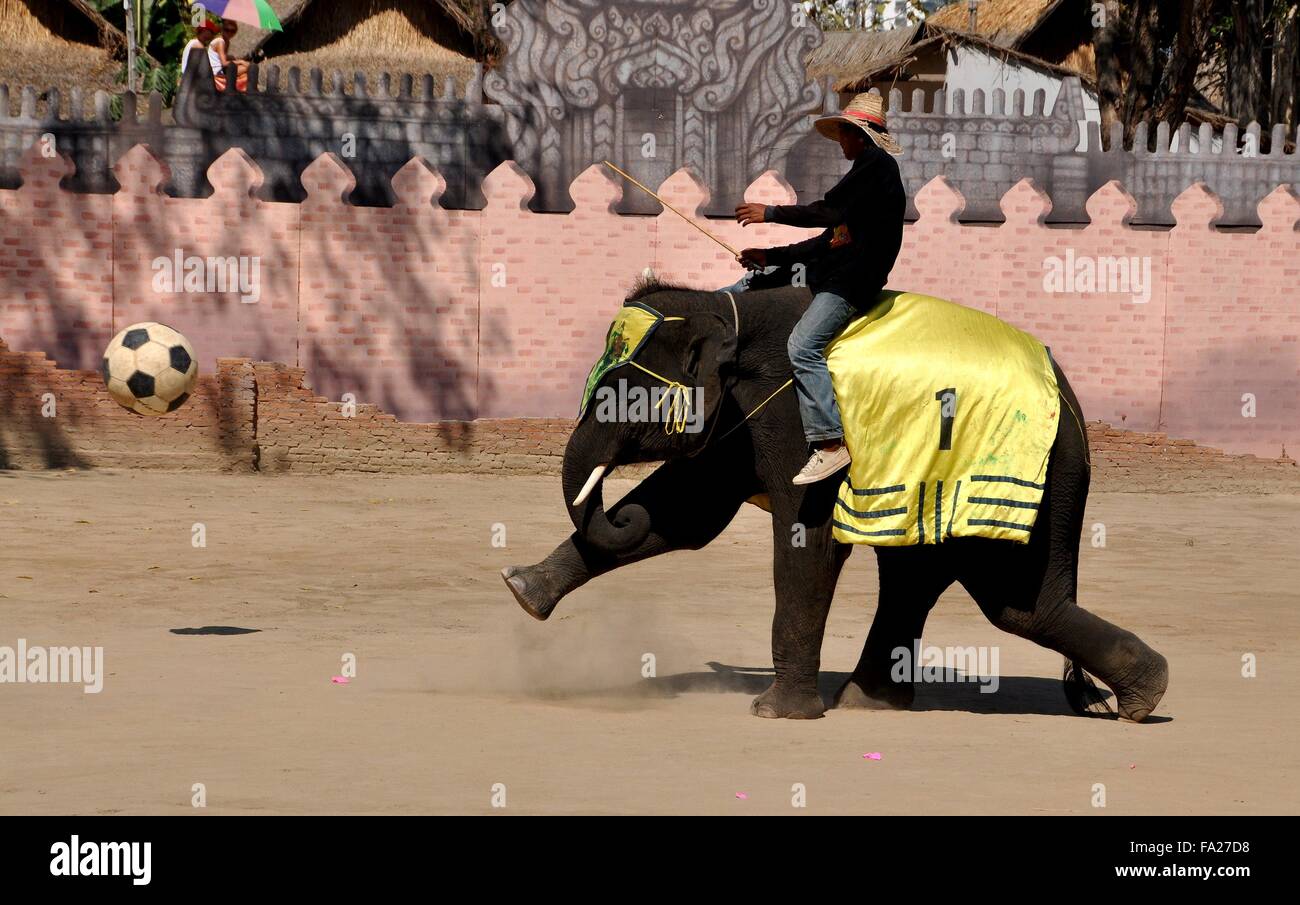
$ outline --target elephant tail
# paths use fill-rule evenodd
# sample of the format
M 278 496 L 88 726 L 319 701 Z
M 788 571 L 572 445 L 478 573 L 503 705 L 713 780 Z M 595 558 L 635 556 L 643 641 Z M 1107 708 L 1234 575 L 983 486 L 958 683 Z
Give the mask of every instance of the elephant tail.
M 1066 657 L 1064 663 L 1063 682 L 1066 698 L 1072 710 L 1077 714 L 1084 716 L 1114 713 L 1107 700 L 1105 693 L 1097 685 L 1092 676 L 1085 671 L 1082 666 Z

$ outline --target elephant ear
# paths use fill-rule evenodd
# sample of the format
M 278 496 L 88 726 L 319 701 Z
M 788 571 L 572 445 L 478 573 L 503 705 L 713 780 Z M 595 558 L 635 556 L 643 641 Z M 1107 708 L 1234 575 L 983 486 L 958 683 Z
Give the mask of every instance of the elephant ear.
M 715 313 L 707 312 L 690 315 L 685 326 L 690 339 L 683 349 L 681 365 L 690 385 L 703 388 L 705 424 L 710 423 L 715 416 L 735 365 L 737 348 L 737 338 L 733 322 Z

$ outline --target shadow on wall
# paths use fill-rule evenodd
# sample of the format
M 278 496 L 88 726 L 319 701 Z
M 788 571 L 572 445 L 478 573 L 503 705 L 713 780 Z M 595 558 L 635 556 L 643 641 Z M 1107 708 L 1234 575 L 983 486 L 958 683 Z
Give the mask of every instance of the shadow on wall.
M 298 259 L 297 210 L 287 219 L 282 206 L 272 206 L 256 200 L 264 181 L 260 168 L 240 149 L 231 150 L 214 162 L 207 172 L 213 191 L 206 199 L 171 199 L 164 192 L 173 174 L 149 146 L 136 146 L 123 155 L 113 169 L 122 187 L 114 209 L 115 300 L 113 331 L 117 332 L 142 316 L 164 322 L 185 334 L 196 347 L 202 374 L 214 373 L 215 356 L 207 346 L 215 340 L 221 357 L 242 357 L 254 360 L 291 360 L 292 339 L 285 336 L 287 324 L 277 320 L 277 311 L 293 312 L 297 305 Z M 154 259 L 169 259 L 183 250 L 185 256 L 232 258 L 257 257 L 260 300 L 252 306 L 241 301 L 238 292 L 186 292 L 178 285 L 172 293 L 160 294 L 152 286 Z M 147 315 L 130 314 L 128 306 L 143 300 Z M 286 314 L 281 320 L 296 319 L 296 314 Z
M 408 162 L 392 181 L 397 200 L 392 208 L 350 207 L 346 203 L 356 184 L 349 170 L 333 155 L 324 155 L 303 173 L 309 198 L 303 203 L 300 316 L 300 366 L 307 368 L 314 392 L 336 401 L 351 393 L 358 404 L 372 404 L 404 421 L 468 421 L 477 417 L 493 388 L 477 374 L 478 318 L 478 283 L 477 238 L 470 230 L 450 228 L 453 216 L 476 221 L 474 212 L 448 212 L 437 205 L 447 183 L 420 158 Z M 469 435 L 448 425 L 439 429 L 444 439 L 461 449 L 468 445 Z
M 78 424 L 82 417 L 75 404 L 56 404 L 55 417 L 44 417 L 42 412 L 45 402 L 42 397 L 45 392 L 55 392 L 56 386 L 47 386 L 40 376 L 42 369 L 23 362 L 17 374 L 0 374 L 0 471 L 28 466 L 24 460 L 33 454 L 43 468 L 85 468 L 89 465 L 77 454 L 67 436 L 65 426 Z M 0 365 L 9 365 L 23 358 L 4 360 L 9 351 L 0 337 Z
M 391 207 L 395 200 L 393 178 L 412 157 L 426 155 L 449 174 L 448 198 L 455 209 L 482 208 L 481 178 L 511 156 L 498 105 L 484 105 L 481 93 L 481 65 L 459 90 L 449 75 L 439 95 L 433 75 L 382 74 L 377 84 L 366 86 L 365 74 L 307 69 L 265 61 L 250 68 L 250 90 L 245 93 L 229 88 L 224 94 L 214 89 L 206 57 L 196 53 L 194 65 L 188 68 L 177 99 L 176 118 L 188 131 L 179 134 L 171 155 L 183 168 L 200 167 L 236 146 L 246 149 L 264 168 L 265 180 L 258 195 L 261 200 L 300 203 L 308 194 L 302 177 L 310 163 L 323 154 L 340 152 L 352 143 L 345 165 L 356 179 L 350 202 L 360 206 Z M 213 191 L 202 173 L 185 170 L 168 187 L 169 193 L 205 198 Z
M 255 407 L 253 412 L 245 411 L 240 398 L 239 374 L 228 371 L 215 374 L 215 390 L 203 400 L 218 427 L 218 444 L 225 461 L 232 462 L 239 460 L 247 453 L 248 441 L 245 432 L 256 432 L 256 426 L 251 416 L 255 416 Z M 252 397 L 255 392 L 250 372 L 248 376 L 250 384 L 246 392 L 246 398 L 255 406 Z
M 121 187 L 116 197 L 80 195 L 57 188 L 73 167 L 69 159 L 29 153 L 25 187 L 0 210 L 6 235 L 23 237 L 11 252 L 21 283 L 40 296 L 19 325 L 20 347 L 45 351 L 62 368 L 97 369 L 108 339 L 133 320 L 167 322 L 192 339 L 210 375 L 214 355 L 293 363 L 308 370 L 315 391 L 337 401 L 345 393 L 405 420 L 473 420 L 492 397 L 491 381 L 480 382 L 477 371 L 478 311 L 477 211 L 446 211 L 437 204 L 446 182 L 420 159 L 407 162 L 393 182 L 398 202 L 391 208 L 358 208 L 345 203 L 356 183 L 335 157 L 322 157 L 312 169 L 329 168 L 306 202 L 291 207 L 258 201 L 262 173 L 242 151 L 228 152 L 209 169 L 214 194 L 207 199 L 169 199 L 163 192 L 172 174 L 147 146 L 134 146 L 113 167 Z M 269 289 L 258 306 L 244 305 L 235 293 L 159 294 L 152 287 L 151 261 L 184 245 L 186 255 L 254 254 L 286 272 L 262 275 Z M 77 416 L 65 406 L 55 419 L 39 418 L 39 400 L 34 398 L 26 436 L 40 439 L 47 466 L 83 465 L 61 433 L 60 420 Z M 222 452 L 239 453 L 237 387 L 223 380 L 203 405 L 220 423 Z M 4 424 L 24 423 L 26 386 L 15 387 L 23 396 L 4 398 Z M 469 445 L 473 433 L 447 427 L 443 438 L 459 449 Z M 11 468 L 26 447 L 14 446 L 0 461 Z M 40 382 L 39 368 L 26 367 L 28 377 Z M 309 289 L 309 279 L 325 287 L 320 293 Z M 102 259 L 86 259 L 92 248 Z
M 87 368 L 96 366 L 102 353 L 95 330 L 96 322 L 104 313 L 93 310 L 94 302 L 90 297 L 101 284 L 96 261 L 80 257 L 80 252 L 91 255 L 92 241 L 75 231 L 85 229 L 95 239 L 92 225 L 97 218 L 95 208 L 102 204 L 102 196 L 76 194 L 59 188 L 62 181 L 74 173 L 72 161 L 61 154 L 46 159 L 35 144 L 22 157 L 23 183 L 1 210 L 6 221 L 0 227 L 4 235 L 19 246 L 10 251 L 19 285 L 28 290 L 26 302 L 33 293 L 47 293 L 49 297 L 37 299 L 27 307 L 26 348 L 42 350 L 62 368 Z M 110 263 L 105 269 L 111 281 L 111 251 L 105 256 Z
M 1300 399 L 1296 389 L 1300 384 L 1300 344 L 1291 327 L 1229 341 L 1207 337 L 1204 345 L 1174 359 L 1188 362 L 1175 373 L 1167 373 L 1159 429 L 1174 437 L 1195 437 L 1198 442 L 1229 450 L 1274 458 L 1286 454 L 1294 457 L 1300 448 Z M 1273 319 L 1280 324 L 1284 319 L 1279 316 Z
M 474 419 L 481 409 L 474 350 L 477 342 L 477 242 L 466 240 L 466 231 L 449 229 L 452 215 L 475 222 L 475 212 L 446 212 L 436 205 L 446 182 L 419 159 L 407 162 L 392 183 L 398 201 L 392 208 L 354 207 L 347 204 L 356 185 L 351 173 L 334 155 L 324 155 L 303 173 L 308 198 L 294 206 L 259 201 L 264 176 L 253 161 L 239 149 L 226 152 L 208 170 L 214 193 L 205 200 L 169 199 L 162 193 L 171 176 L 157 156 L 136 148 L 118 169 L 124 189 L 116 214 L 123 221 L 116 245 L 120 287 L 115 331 L 126 325 L 120 313 L 126 302 L 144 297 L 162 319 L 189 336 L 209 368 L 212 356 L 203 350 L 204 338 L 220 345 L 221 356 L 288 362 L 307 369 L 313 391 L 336 402 L 351 393 L 358 404 L 371 404 L 404 420 Z M 258 306 L 244 305 L 234 293 L 155 295 L 149 285 L 148 262 L 183 242 L 199 253 L 259 255 L 262 260 L 263 297 Z M 224 379 L 206 404 L 221 426 L 222 452 L 239 453 L 245 441 L 237 434 L 236 387 Z M 206 226 L 183 233 L 176 225 L 175 217 L 202 217 Z M 461 446 L 469 442 L 465 432 L 446 429 L 446 439 Z M 241 231 L 256 238 L 255 246 L 241 240 Z M 120 276 L 128 264 L 136 273 Z
M 24 157 L 24 182 L 18 193 L 19 207 L 4 206 L 0 211 L 6 222 L 0 224 L 0 230 L 6 237 L 24 237 L 31 256 L 25 263 L 32 285 L 49 293 L 48 304 L 33 305 L 30 310 L 44 312 L 47 318 L 33 330 L 34 340 L 28 347 L 43 350 L 61 367 L 82 367 L 102 354 L 92 327 L 94 315 L 86 309 L 84 281 L 60 273 L 68 254 L 69 235 L 64 230 L 82 226 L 80 222 L 63 223 L 59 229 L 59 218 L 71 217 L 73 211 L 87 218 L 86 210 L 96 203 L 95 197 L 65 193 L 57 185 L 74 171 L 71 161 L 64 157 L 43 158 L 34 145 Z M 42 372 L 50 369 L 23 357 L 12 357 L 6 364 L 18 364 L 17 374 L 0 374 L 0 469 L 19 468 L 24 449 L 15 442 L 17 437 L 27 438 L 40 462 L 47 468 L 86 467 L 86 463 L 74 450 L 63 428 L 81 420 L 76 405 L 56 405 L 55 417 L 43 417 L 43 393 L 57 390 L 52 384 L 46 390 Z M 25 193 L 58 194 L 64 205 L 33 205 L 27 208 Z M 49 222 L 34 223 L 17 215 L 27 209 L 38 209 L 40 218 L 50 218 Z M 0 335 L 0 361 L 10 352 Z

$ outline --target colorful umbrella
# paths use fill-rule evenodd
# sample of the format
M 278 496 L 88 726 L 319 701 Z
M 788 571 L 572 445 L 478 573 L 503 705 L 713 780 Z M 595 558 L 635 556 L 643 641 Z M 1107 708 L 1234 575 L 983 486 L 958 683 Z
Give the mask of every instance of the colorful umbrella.
M 274 11 L 265 0 L 205 0 L 202 5 L 208 11 L 221 17 L 256 26 L 264 30 L 282 31 L 281 25 Z

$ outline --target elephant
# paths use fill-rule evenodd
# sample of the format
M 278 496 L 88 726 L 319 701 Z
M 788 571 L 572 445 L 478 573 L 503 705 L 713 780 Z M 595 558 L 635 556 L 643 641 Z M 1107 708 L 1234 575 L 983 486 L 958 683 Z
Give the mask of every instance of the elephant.
M 752 714 L 767 718 L 817 719 L 827 710 L 817 686 L 824 630 L 837 580 L 852 547 L 831 537 L 837 479 L 801 486 L 790 483 L 808 455 L 794 393 L 779 390 L 793 375 L 786 347 L 792 330 L 812 297 L 805 287 L 752 290 L 736 296 L 650 281 L 636 287 L 625 302 L 639 302 L 677 321 L 657 328 L 635 354 L 639 368 L 618 367 L 603 378 L 652 391 L 666 379 L 703 391 L 702 430 L 674 432 L 657 423 L 585 417 L 578 422 L 564 449 L 561 485 L 575 531 L 541 561 L 530 566 L 508 566 L 500 573 L 516 601 L 531 617 L 546 621 L 562 598 L 595 577 L 669 551 L 701 548 L 718 536 L 748 500 L 771 512 L 775 598 L 771 643 L 775 679 L 751 704 Z M 1079 545 L 1090 476 L 1089 453 L 1080 405 L 1058 364 L 1053 360 L 1062 406 L 1048 465 L 1041 507 L 1028 542 L 954 536 L 938 544 L 875 548 L 881 584 L 877 610 L 855 669 L 830 701 L 836 708 L 907 709 L 915 695 L 912 678 L 891 676 L 890 651 L 918 644 L 928 615 L 945 588 L 959 581 L 993 625 L 1060 653 L 1066 658 L 1065 692 L 1072 709 L 1083 714 L 1096 700 L 1089 674 L 1110 686 L 1120 718 L 1141 722 L 1155 709 L 1168 685 L 1167 660 L 1132 633 L 1087 611 L 1076 603 Z M 601 495 L 604 476 L 620 465 L 663 462 L 607 512 Z M 790 543 L 795 523 L 805 526 L 804 545 Z

